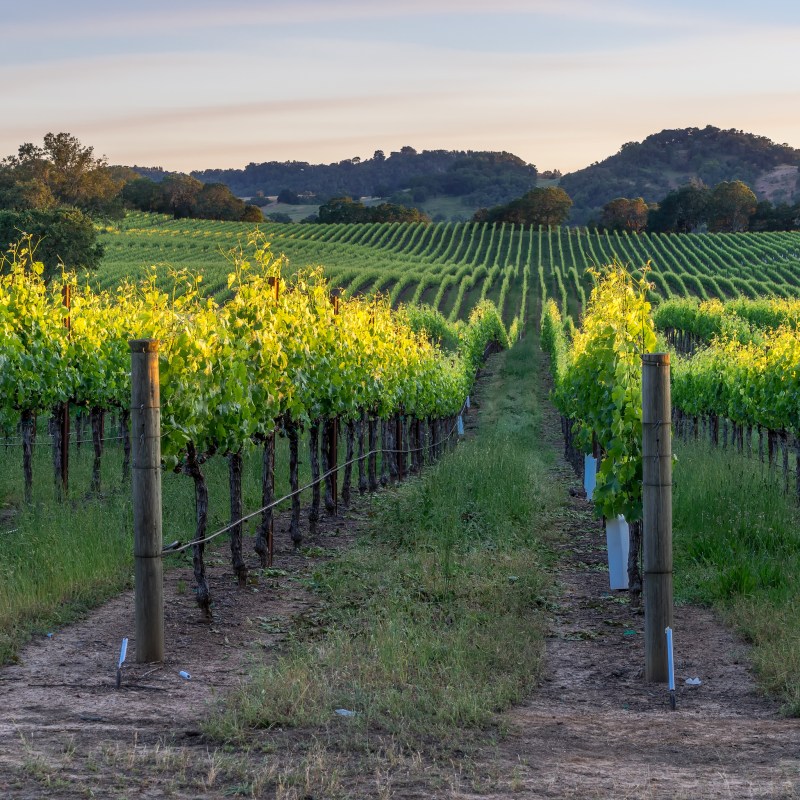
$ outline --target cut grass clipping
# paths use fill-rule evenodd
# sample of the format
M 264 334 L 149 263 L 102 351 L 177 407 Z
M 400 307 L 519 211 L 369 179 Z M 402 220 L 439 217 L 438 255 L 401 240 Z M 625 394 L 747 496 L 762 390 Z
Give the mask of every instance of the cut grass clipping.
M 754 646 L 752 657 L 764 686 L 784 700 L 788 714 L 800 715 L 800 586 L 796 577 L 800 574 L 800 517 L 793 494 L 784 495 L 781 472 L 728 450 L 715 449 L 701 442 L 675 443 L 678 460 L 675 471 L 674 532 L 676 589 L 679 599 L 716 605 Z
M 486 404 L 489 417 L 515 416 L 510 428 L 484 419 L 483 432 L 380 502 L 372 529 L 354 547 L 315 573 L 315 584 L 326 606 L 327 625 L 324 636 L 295 643 L 275 664 L 262 668 L 230 702 L 225 713 L 208 722 L 207 733 L 218 739 L 236 739 L 253 728 L 343 725 L 335 710 L 355 711 L 347 726 L 392 734 L 404 745 L 418 745 L 430 736 L 441 742 L 456 728 L 489 725 L 493 714 L 521 698 L 535 684 L 543 653 L 542 610 L 548 591 L 542 567 L 544 528 L 557 501 L 540 451 L 529 348 L 523 345 L 498 360 L 498 373 Z M 514 394 L 528 399 L 522 406 L 509 398 L 507 381 L 514 381 Z

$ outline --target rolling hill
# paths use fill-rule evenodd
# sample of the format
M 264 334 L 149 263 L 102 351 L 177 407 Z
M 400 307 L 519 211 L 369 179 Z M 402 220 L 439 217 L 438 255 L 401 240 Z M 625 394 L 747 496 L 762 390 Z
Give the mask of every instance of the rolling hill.
M 722 181 L 741 180 L 750 186 L 760 199 L 768 199 L 774 202 L 792 202 L 800 195 L 798 169 L 800 165 L 800 151 L 786 144 L 777 144 L 765 137 L 737 130 L 723 130 L 709 125 L 704 128 L 665 130 L 647 137 L 643 142 L 626 142 L 614 156 L 562 177 L 560 184 L 573 200 L 573 209 L 569 220 L 571 224 L 584 224 L 597 215 L 604 204 L 617 197 L 642 197 L 649 203 L 658 202 L 671 190 L 696 180 L 712 186 Z

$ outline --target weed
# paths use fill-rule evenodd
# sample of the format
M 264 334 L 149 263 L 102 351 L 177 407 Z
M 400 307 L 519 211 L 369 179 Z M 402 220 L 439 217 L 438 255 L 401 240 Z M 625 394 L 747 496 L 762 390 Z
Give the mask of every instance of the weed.
M 793 496 L 784 494 L 781 478 L 756 461 L 697 442 L 675 443 L 679 459 L 675 473 L 674 536 L 676 592 L 679 599 L 717 605 L 754 646 L 752 657 L 765 687 L 783 697 L 789 713 L 800 714 L 800 592 L 796 577 L 800 572 L 800 537 L 797 532 L 800 518 Z

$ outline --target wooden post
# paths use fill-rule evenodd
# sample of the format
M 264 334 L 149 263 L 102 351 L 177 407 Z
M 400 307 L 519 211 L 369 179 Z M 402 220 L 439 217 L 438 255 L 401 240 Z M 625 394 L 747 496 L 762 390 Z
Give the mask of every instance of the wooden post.
M 135 581 L 135 611 L 136 657 L 138 663 L 162 661 L 164 656 L 164 632 L 161 471 L 160 434 L 160 399 L 158 357 L 158 340 L 145 340 L 130 341 L 132 398 L 131 404 Z
M 643 541 L 644 563 L 645 657 L 645 680 L 655 682 L 668 682 L 668 661 L 665 628 L 673 626 L 672 492 L 671 408 L 670 389 L 670 359 L 668 353 L 643 354 L 642 387 L 643 466 Z

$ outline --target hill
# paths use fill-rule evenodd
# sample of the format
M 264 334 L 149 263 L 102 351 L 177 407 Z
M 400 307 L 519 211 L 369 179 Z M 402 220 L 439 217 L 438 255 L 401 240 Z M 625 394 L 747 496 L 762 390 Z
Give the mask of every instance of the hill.
M 204 182 L 224 183 L 239 197 L 274 197 L 285 192 L 297 195 L 300 202 L 308 202 L 312 196 L 319 202 L 338 196 L 391 198 L 393 202 L 404 202 L 422 207 L 430 198 L 439 197 L 459 198 L 466 207 L 473 208 L 506 202 L 536 186 L 537 168 L 506 152 L 427 150 L 418 152 L 410 146 L 386 156 L 382 150 L 376 151 L 371 159 L 352 158 L 329 164 L 312 164 L 301 161 L 250 163 L 243 169 L 210 169 L 193 172 L 193 176 Z
M 649 203 L 658 202 L 671 190 L 693 181 L 701 181 L 711 187 L 721 181 L 740 180 L 752 187 L 759 198 L 777 202 L 793 202 L 800 194 L 798 170 L 800 166 L 800 151 L 785 144 L 777 144 L 765 137 L 737 130 L 723 130 L 709 125 L 704 128 L 665 130 L 647 137 L 644 141 L 624 143 L 618 153 L 602 161 L 564 176 L 560 183 L 574 203 L 570 219 L 570 224 L 584 224 L 599 215 L 599 211 L 606 202 L 618 197 L 642 197 Z

